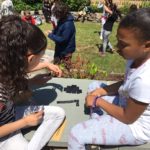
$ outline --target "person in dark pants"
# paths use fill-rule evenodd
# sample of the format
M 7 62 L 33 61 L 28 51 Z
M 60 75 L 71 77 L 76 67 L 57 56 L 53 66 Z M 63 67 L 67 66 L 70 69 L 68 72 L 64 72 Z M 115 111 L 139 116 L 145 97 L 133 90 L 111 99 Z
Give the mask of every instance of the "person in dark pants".
M 42 9 L 46 22 L 49 23 L 51 19 L 51 2 L 50 4 L 49 0 L 43 0 L 43 5 Z
M 57 64 L 61 63 L 68 64 L 68 66 L 71 62 L 72 54 L 75 50 L 76 48 L 76 44 L 75 37 L 76 31 L 74 23 L 74 21 L 73 17 L 69 12 L 68 6 L 62 2 L 59 2 L 55 4 L 55 6 L 52 11 L 52 15 L 56 17 L 58 21 L 58 23 L 56 27 L 52 32 L 51 30 L 48 34 L 48 37 L 55 42 L 56 46 L 55 45 L 54 63 Z
M 121 19 L 121 14 L 119 10 L 117 8 L 116 4 L 113 4 L 112 9 L 111 7 L 112 12 L 113 13 L 109 16 L 104 25 L 103 38 L 103 42 L 102 51 L 100 51 L 100 56 L 103 56 L 101 57 L 105 56 L 106 51 L 107 47 L 111 50 L 109 51 L 113 53 L 114 51 L 113 47 L 110 42 L 109 39 L 109 37 L 112 32 L 114 23 L 115 23 L 115 20 L 116 22 L 119 16 Z

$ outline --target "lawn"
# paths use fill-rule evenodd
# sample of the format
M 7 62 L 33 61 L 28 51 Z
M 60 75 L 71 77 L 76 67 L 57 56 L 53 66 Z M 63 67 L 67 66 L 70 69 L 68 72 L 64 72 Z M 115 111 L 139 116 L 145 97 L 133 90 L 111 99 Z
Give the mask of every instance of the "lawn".
M 119 73 L 123 73 L 124 71 L 125 62 L 122 57 L 120 57 L 117 53 L 111 54 L 112 53 L 107 53 L 105 57 L 100 57 L 98 52 L 98 48 L 97 45 L 101 43 L 98 32 L 99 32 L 100 28 L 100 24 L 96 23 L 88 22 L 83 23 L 79 22 L 75 22 L 77 34 L 76 32 L 76 41 L 77 47 L 76 51 L 73 56 L 74 60 L 78 54 L 79 55 L 80 55 L 82 59 L 84 59 L 88 60 L 92 63 L 95 63 L 98 67 L 99 65 L 100 69 L 107 71 L 107 73 L 112 73 L 110 72 Z M 116 32 L 118 23 L 117 25 L 117 23 L 114 25 L 113 32 L 110 37 L 110 40 L 115 47 L 116 43 Z M 46 24 L 46 23 L 40 26 L 40 27 L 44 32 L 51 29 L 52 28 L 50 24 Z M 55 45 L 53 44 L 55 43 L 48 39 L 48 48 L 53 50 Z

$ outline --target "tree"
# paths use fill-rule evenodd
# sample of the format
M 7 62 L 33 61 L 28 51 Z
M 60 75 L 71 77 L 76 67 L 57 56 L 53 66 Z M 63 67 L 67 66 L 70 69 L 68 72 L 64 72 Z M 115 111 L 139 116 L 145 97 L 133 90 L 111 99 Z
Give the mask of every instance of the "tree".
M 77 11 L 80 7 L 84 7 L 85 5 L 89 6 L 91 3 L 91 1 L 89 0 L 63 0 L 64 2 L 68 4 L 68 5 L 72 11 Z

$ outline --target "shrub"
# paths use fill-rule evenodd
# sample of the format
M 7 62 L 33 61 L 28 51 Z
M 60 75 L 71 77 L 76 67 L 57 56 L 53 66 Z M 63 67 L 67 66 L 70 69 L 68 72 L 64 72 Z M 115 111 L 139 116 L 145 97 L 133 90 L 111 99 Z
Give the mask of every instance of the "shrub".
M 143 1 L 140 7 L 142 8 L 146 8 L 150 7 L 150 2 L 148 1 Z
M 15 11 L 19 13 L 23 10 L 35 10 L 36 9 L 41 10 L 42 8 L 42 1 L 40 0 L 13 0 L 14 7 Z
M 130 5 L 129 3 L 126 3 L 121 7 L 118 9 L 122 12 L 120 13 L 125 15 L 128 14 Z
M 60 65 L 61 68 L 63 72 L 63 77 L 66 78 L 70 78 L 85 79 L 85 78 L 90 79 L 95 79 L 97 80 L 107 78 L 108 75 L 106 71 L 105 70 L 101 70 L 95 63 L 91 63 L 90 61 L 87 61 L 87 59 L 80 59 L 82 58 L 78 55 L 74 61 L 72 63 L 67 66 L 63 64 Z
M 85 5 L 89 6 L 90 4 L 90 0 L 62 0 L 66 3 L 67 3 L 70 8 L 71 11 L 77 11 L 82 8 L 84 8 Z

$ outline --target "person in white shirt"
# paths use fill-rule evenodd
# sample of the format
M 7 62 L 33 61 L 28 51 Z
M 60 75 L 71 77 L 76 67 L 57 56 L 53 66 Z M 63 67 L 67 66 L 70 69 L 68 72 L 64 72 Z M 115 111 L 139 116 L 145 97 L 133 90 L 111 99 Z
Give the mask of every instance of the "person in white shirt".
M 112 14 L 112 10 L 110 9 L 110 5 L 111 5 L 108 0 L 100 0 L 97 7 L 100 9 L 102 9 L 103 13 L 102 11 L 101 21 L 101 25 L 100 38 L 102 41 L 103 37 L 103 31 L 104 31 L 103 27 L 107 19 L 109 14 Z
M 13 0 L 4 0 L 1 5 L 1 14 L 2 16 L 11 15 L 13 14 L 13 6 L 14 8 L 12 1 Z
M 94 108 L 98 108 L 103 112 L 99 113 L 93 111 L 89 120 L 78 124 L 73 127 L 69 135 L 68 146 L 68 150 L 78 150 L 80 149 L 85 150 L 85 144 L 108 145 L 140 145 L 150 141 L 150 24 L 150 8 L 146 8 L 144 9 L 139 9 L 139 10 L 129 14 L 120 22 L 117 33 L 117 41 L 118 53 L 127 60 L 131 60 L 127 66 L 126 75 L 124 81 L 121 81 L 108 86 L 100 87 L 100 84 L 95 84 L 95 89 L 91 86 L 87 95 L 85 105 L 93 109 L 90 110 L 94 110 Z M 113 99 L 110 100 L 109 96 L 119 96 L 117 105 L 112 103 Z M 106 111 L 105 115 L 103 111 Z

